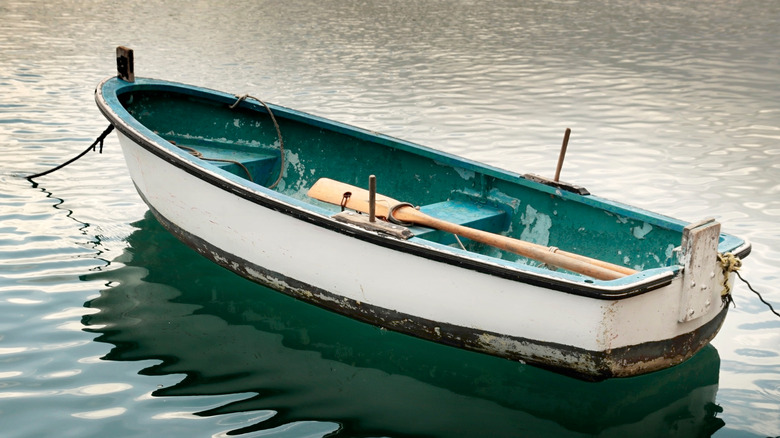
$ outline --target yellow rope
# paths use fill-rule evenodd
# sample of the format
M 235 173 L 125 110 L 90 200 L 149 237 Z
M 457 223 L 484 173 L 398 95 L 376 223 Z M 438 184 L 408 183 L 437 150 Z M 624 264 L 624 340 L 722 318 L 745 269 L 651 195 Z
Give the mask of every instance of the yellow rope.
M 722 296 L 726 296 L 730 294 L 731 290 L 729 283 L 729 273 L 736 272 L 742 267 L 742 261 L 737 257 L 728 251 L 726 254 L 719 253 L 718 257 L 723 273 L 724 278 L 723 281 L 724 288 L 721 294 Z

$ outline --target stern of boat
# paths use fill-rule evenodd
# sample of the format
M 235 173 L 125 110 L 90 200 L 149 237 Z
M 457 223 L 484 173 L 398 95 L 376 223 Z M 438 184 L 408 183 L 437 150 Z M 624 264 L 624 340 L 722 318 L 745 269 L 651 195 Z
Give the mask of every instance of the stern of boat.
M 659 370 L 682 363 L 706 346 L 718 333 L 728 311 L 734 277 L 733 256 L 720 254 L 719 249 L 721 239 L 720 224 L 713 219 L 707 219 L 684 227 L 681 245 L 677 250 L 679 264 L 682 268 L 671 284 L 659 290 L 625 300 L 617 300 L 604 305 L 604 317 L 600 341 L 605 348 L 602 366 L 609 377 L 625 377 L 643 374 Z

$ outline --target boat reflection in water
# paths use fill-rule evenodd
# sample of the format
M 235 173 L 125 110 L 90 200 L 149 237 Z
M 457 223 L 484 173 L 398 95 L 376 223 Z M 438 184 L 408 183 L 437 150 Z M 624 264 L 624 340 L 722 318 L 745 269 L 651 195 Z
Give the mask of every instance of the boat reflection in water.
M 162 362 L 139 371 L 141 375 L 186 375 L 179 383 L 153 391 L 155 397 L 234 395 L 226 404 L 191 414 L 202 417 L 241 413 L 256 413 L 252 421 L 229 432 L 235 434 L 306 424 L 328 425 L 320 435 L 338 431 L 337 436 L 656 436 L 707 437 L 724 425 L 715 402 L 720 361 L 716 350 L 710 345 L 684 364 L 645 376 L 588 383 L 510 361 L 448 347 L 379 329 L 296 300 L 225 271 L 180 243 L 148 214 L 134 225 L 138 228 L 128 239 L 129 247 L 116 261 L 123 267 L 89 275 L 89 280 L 100 279 L 114 285 L 84 305 L 100 311 L 83 318 L 88 330 L 99 334 L 96 341 L 114 344 L 105 360 L 132 361 L 156 359 Z

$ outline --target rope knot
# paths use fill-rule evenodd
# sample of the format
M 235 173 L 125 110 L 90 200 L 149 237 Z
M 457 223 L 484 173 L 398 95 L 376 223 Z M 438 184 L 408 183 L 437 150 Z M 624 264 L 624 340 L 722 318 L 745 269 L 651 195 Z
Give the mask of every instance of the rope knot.
M 731 286 L 729 283 L 729 274 L 736 272 L 742 267 L 742 261 L 737 257 L 728 251 L 727 253 L 718 253 L 718 260 L 722 269 L 723 275 L 723 284 L 724 288 L 721 294 L 725 301 L 731 301 Z
M 728 275 L 729 273 L 738 271 L 742 265 L 742 260 L 729 252 L 724 254 L 718 253 L 718 259 L 725 275 Z

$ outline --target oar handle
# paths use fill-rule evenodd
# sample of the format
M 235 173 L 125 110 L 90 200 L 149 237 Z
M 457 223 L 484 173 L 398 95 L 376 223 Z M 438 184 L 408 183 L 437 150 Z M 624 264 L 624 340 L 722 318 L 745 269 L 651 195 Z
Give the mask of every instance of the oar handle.
M 612 280 L 621 278 L 628 274 L 609 267 L 624 268 L 606 262 L 579 255 L 572 257 L 545 246 L 501 235 L 456 224 L 432 217 L 409 207 L 401 207 L 394 214 L 397 219 L 415 223 L 448 232 L 482 243 L 536 260 L 543 263 L 572 271 L 601 280 Z
M 631 268 L 614 264 L 597 259 L 592 258 L 575 253 L 565 251 L 555 248 L 549 248 L 552 252 L 589 263 L 627 275 L 632 275 L 639 272 Z

